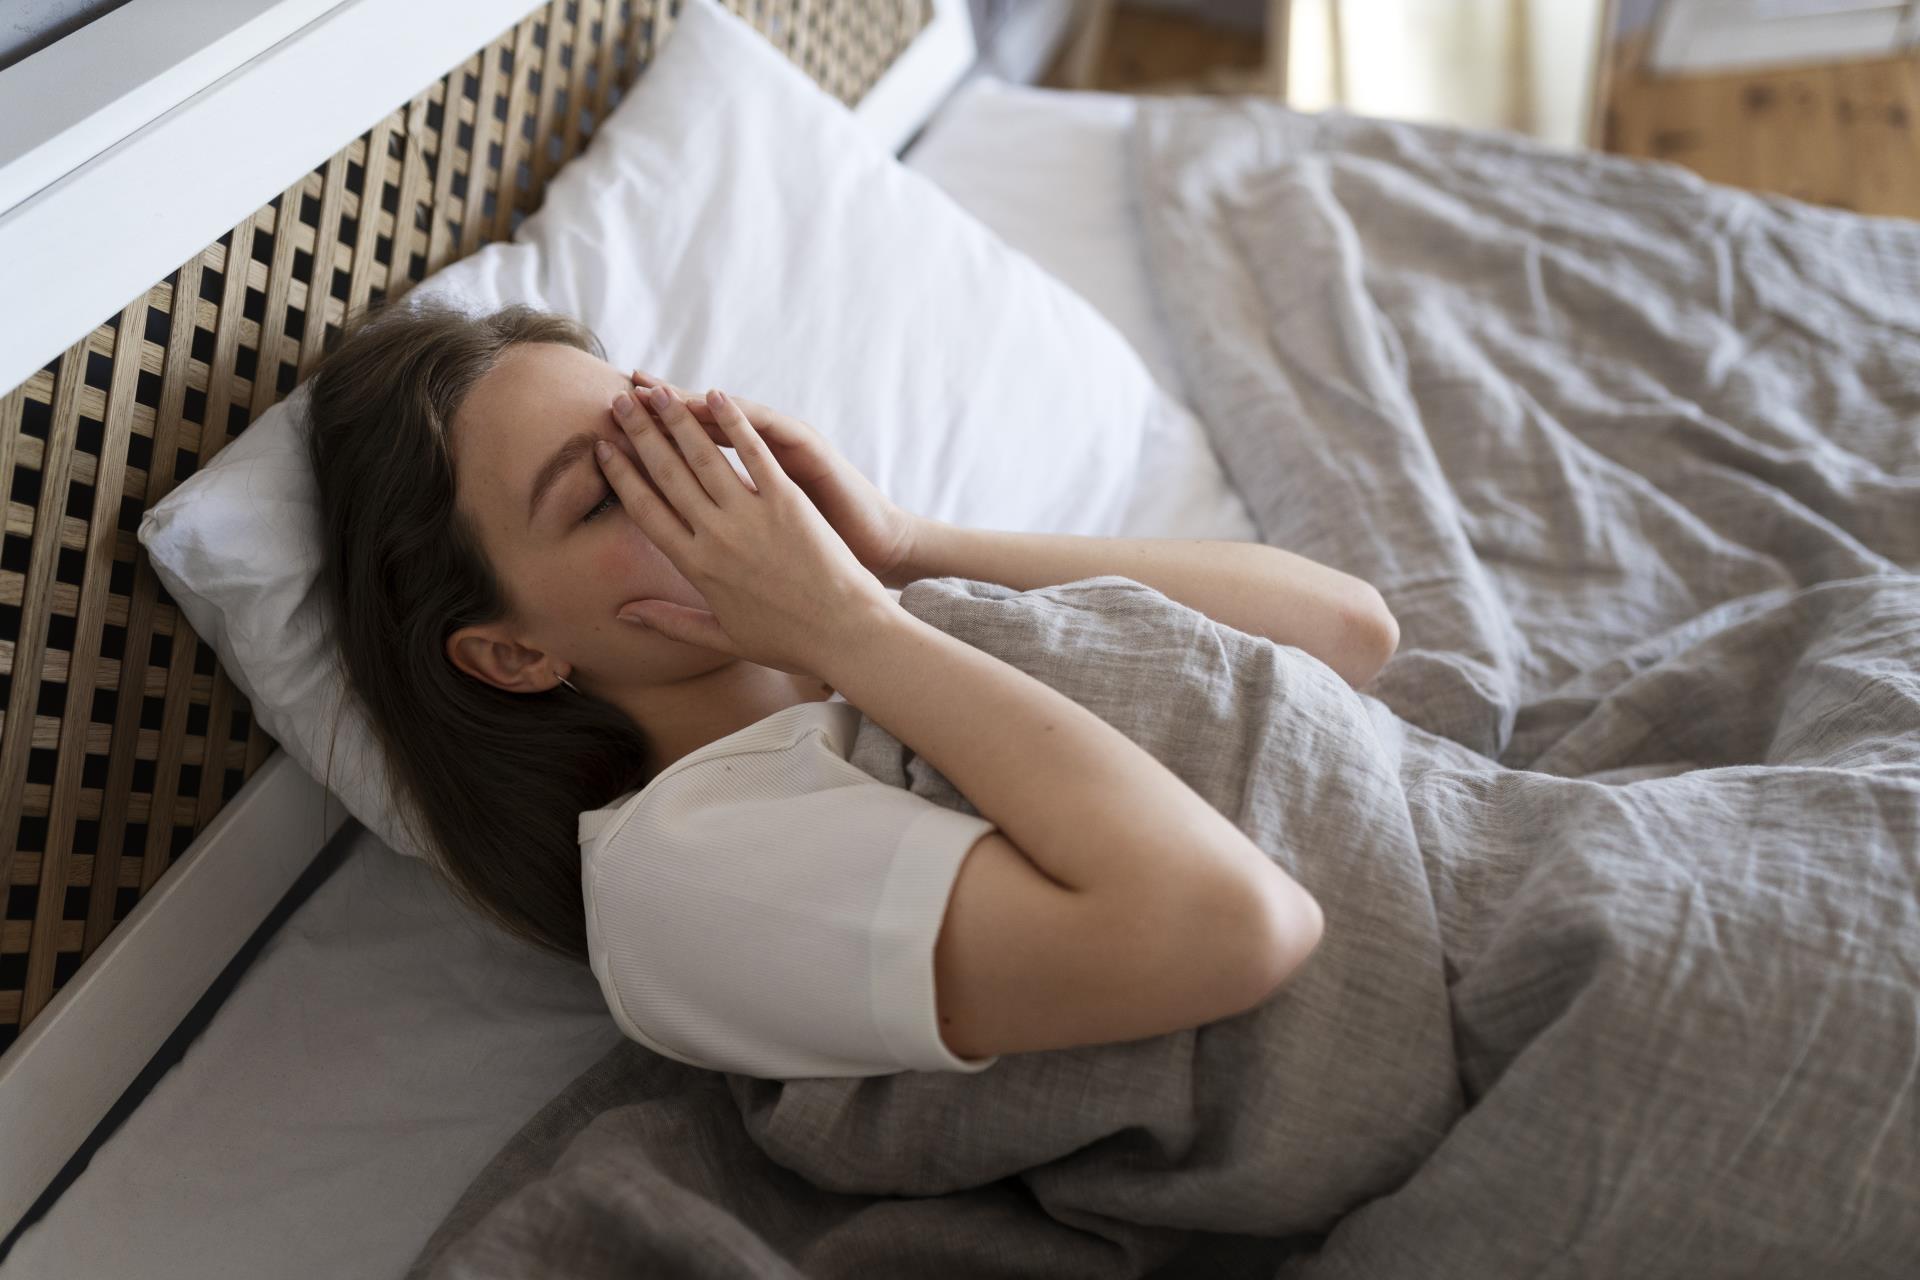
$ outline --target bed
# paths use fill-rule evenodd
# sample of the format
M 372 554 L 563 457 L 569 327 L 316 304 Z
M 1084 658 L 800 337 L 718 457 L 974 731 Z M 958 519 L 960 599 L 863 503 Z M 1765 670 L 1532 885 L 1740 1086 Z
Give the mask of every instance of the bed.
M 908 112 L 906 163 L 1099 311 L 1166 393 L 1146 420 L 1118 533 L 1272 541 L 1377 582 L 1404 625 L 1401 651 L 1363 698 L 1238 635 L 1193 650 L 1241 656 L 1192 674 L 1216 693 L 1258 659 L 1295 676 L 1296 727 L 1241 694 L 1200 702 L 1222 733 L 1343 731 L 1376 744 L 1341 775 L 1296 768 L 1249 775 L 1304 832 L 1291 867 L 1350 927 L 1296 991 L 1249 1017 L 1146 1042 L 1039 1056 L 997 1074 L 777 1082 L 683 1073 L 616 1034 L 591 976 L 494 937 L 464 916 L 424 867 L 349 819 L 316 858 L 310 836 L 278 888 L 307 872 L 171 1065 L 42 1200 L 3 1265 L 19 1275 L 317 1274 L 600 1274 L 608 1259 L 690 1275 L 862 1274 L 878 1257 L 936 1275 L 1909 1275 L 1920 1262 L 1920 1015 L 1912 980 L 1920 931 L 1920 391 L 1920 238 L 1913 227 L 1712 188 L 1668 167 L 1561 154 L 1511 138 L 1287 111 L 1273 104 L 1063 94 L 975 79 Z M 643 1100 L 660 1123 L 747 1118 L 671 1152 L 639 1139 Z M 1234 1112 L 1213 1104 L 1271 1080 L 1312 1081 L 1311 1103 Z M 939 582 L 910 599 L 957 628 L 989 603 Z M 1362 830 L 1375 860 L 1315 858 Z M 1329 1070 L 1301 1029 L 1356 1052 Z M 1196 787 L 1251 788 L 1239 774 L 1192 778 Z
M 32 1225 L 13 1230 L 6 1275 L 255 1275 L 262 1256 L 277 1256 L 276 1275 L 398 1275 L 489 1155 L 545 1101 L 619 1039 L 591 976 L 497 935 L 472 920 L 422 864 L 400 857 L 349 816 L 247 942 L 150 1064 L 50 1187 L 12 1208 Z M 1130 98 L 1036 90 L 978 75 L 924 103 L 903 157 L 994 230 L 1102 308 L 1170 388 L 1179 378 L 1154 316 L 1124 199 L 1121 144 Z M 1142 489 L 1124 527 L 1143 536 L 1250 537 L 1252 522 L 1189 414 L 1160 417 L 1141 466 L 1164 481 Z M 1023 124 L 1012 146 L 1005 127 L 1011 115 Z

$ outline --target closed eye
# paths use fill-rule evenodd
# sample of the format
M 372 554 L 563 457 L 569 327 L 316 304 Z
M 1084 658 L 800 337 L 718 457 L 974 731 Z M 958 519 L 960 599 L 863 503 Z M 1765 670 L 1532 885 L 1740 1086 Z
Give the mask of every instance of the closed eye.
M 610 488 L 604 498 L 584 515 L 582 519 L 583 524 L 592 520 L 617 502 L 617 496 Z

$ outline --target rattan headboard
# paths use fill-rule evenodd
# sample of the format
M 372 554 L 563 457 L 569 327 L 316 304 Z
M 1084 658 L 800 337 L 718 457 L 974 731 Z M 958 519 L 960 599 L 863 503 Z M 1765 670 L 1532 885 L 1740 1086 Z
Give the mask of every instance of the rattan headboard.
M 141 515 L 306 376 L 327 333 L 368 302 L 396 295 L 443 266 L 511 233 L 670 31 L 679 0 L 551 0 L 434 82 L 0 399 L 0 491 L 8 497 L 0 553 L 0 800 L 5 804 L 0 849 L 0 1050 L 6 1049 L 277 746 L 158 582 L 135 535 Z M 934 14 L 934 0 L 721 0 L 841 101 L 855 105 Z

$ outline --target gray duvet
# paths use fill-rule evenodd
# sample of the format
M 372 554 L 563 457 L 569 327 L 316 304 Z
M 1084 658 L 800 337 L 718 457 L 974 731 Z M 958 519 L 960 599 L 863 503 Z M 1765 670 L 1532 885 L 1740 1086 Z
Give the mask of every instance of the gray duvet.
M 1142 99 L 1132 147 L 1150 268 L 1196 409 L 1266 540 L 1378 585 L 1402 626 L 1400 653 L 1362 694 L 1305 652 L 1223 626 L 1133 580 L 1111 575 L 1025 592 L 954 577 L 911 584 L 903 608 L 1063 690 L 1149 750 L 1316 894 L 1328 927 L 1311 961 L 1273 999 L 1238 1017 L 1142 1041 L 1005 1057 L 987 1072 L 776 1081 L 696 1070 L 624 1041 L 537 1115 L 482 1173 L 415 1262 L 411 1276 L 615 1276 L 1912 1277 L 1920 1266 L 1920 226 L 1760 199 L 1635 162 L 1553 152 L 1507 137 L 1292 112 L 1263 100 Z M 853 760 L 879 779 L 972 812 L 943 777 L 875 722 L 861 722 Z

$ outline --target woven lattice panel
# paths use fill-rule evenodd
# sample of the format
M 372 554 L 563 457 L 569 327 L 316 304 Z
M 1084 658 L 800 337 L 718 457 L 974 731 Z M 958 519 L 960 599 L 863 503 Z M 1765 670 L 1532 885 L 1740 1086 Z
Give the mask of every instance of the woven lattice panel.
M 157 580 L 135 535 L 141 515 L 298 383 L 347 315 L 510 233 L 539 203 L 549 176 L 579 150 L 670 31 L 679 0 L 555 0 L 535 11 L 330 158 L 0 400 L 0 492 L 7 496 L 0 552 L 0 886 L 0 1049 L 6 1048 L 152 887 L 276 746 Z M 722 0 L 838 99 L 855 104 L 932 16 L 932 0 Z

